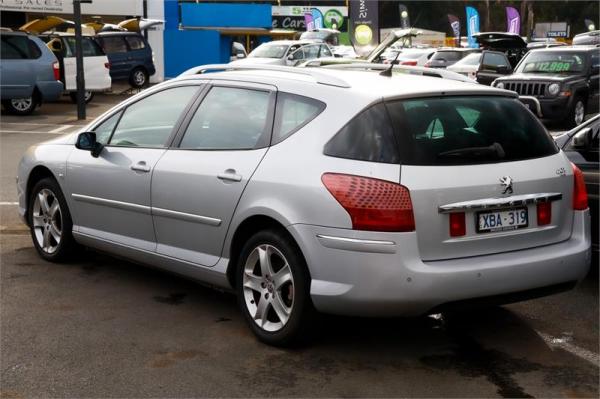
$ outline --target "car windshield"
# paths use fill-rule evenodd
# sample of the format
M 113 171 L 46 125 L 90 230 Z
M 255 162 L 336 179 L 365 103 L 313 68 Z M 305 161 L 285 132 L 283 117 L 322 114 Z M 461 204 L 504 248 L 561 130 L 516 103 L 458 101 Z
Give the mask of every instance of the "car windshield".
M 585 57 L 584 53 L 570 52 L 546 51 L 548 52 L 533 52 L 529 53 L 516 70 L 517 73 L 576 73 L 584 71 L 585 61 Z
M 461 60 L 457 62 L 454 66 L 465 65 L 473 66 L 479 64 L 481 59 L 481 53 L 473 53 L 475 54 L 470 54 Z
M 456 51 L 438 51 L 432 56 L 431 60 L 440 61 L 456 61 L 461 59 L 461 57 L 460 52 Z
M 270 44 L 263 44 L 251 52 L 248 56 L 250 58 L 283 58 L 287 51 L 289 47 L 288 45 Z

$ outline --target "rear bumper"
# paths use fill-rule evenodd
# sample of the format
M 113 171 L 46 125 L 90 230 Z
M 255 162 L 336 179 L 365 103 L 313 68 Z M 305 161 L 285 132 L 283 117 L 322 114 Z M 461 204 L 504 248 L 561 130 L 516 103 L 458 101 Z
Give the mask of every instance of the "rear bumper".
M 547 295 L 560 290 L 544 289 L 557 286 L 568 290 L 574 282 L 582 281 L 588 271 L 591 257 L 590 222 L 589 211 L 574 212 L 573 232 L 568 240 L 555 244 L 529 249 L 491 255 L 431 262 L 423 262 L 420 258 L 416 233 L 381 233 L 335 229 L 305 225 L 288 226 L 305 255 L 312 276 L 311 297 L 316 308 L 322 312 L 338 314 L 368 316 L 407 316 L 425 314 L 445 304 L 488 297 L 507 298 L 504 302 L 515 301 L 510 297 L 532 290 L 539 294 L 531 296 Z
M 64 84 L 60 81 L 38 81 L 36 85 L 42 96 L 42 101 L 55 101 L 62 95 L 64 88 Z

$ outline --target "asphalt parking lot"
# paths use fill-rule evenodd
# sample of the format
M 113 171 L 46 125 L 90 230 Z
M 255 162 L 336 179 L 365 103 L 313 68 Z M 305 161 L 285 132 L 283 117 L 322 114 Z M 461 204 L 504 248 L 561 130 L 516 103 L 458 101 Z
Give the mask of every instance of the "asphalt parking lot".
M 300 349 L 286 350 L 269 347 L 257 342 L 245 324 L 232 295 L 215 291 L 184 279 L 87 250 L 76 262 L 58 265 L 42 261 L 35 252 L 26 228 L 17 218 L 15 177 L 18 160 L 29 145 L 77 130 L 85 123 L 77 120 L 75 106 L 65 99 L 62 103 L 46 104 L 29 117 L 16 117 L 2 114 L 0 124 L 0 339 L 0 398 L 43 397 L 200 397 L 207 396 L 248 397 L 281 396 L 412 397 L 599 397 L 599 322 L 598 273 L 593 273 L 573 291 L 555 296 L 481 311 L 408 319 L 367 319 L 320 316 L 313 341 Z M 97 95 L 88 108 L 89 121 L 126 97 L 116 95 Z

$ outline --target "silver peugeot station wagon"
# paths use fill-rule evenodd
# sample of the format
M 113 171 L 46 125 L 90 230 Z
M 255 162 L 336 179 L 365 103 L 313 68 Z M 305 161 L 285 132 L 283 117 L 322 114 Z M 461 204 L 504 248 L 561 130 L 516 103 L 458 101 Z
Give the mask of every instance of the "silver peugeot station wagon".
M 412 75 L 390 76 L 371 70 L 236 66 L 197 75 L 184 76 L 155 86 L 119 104 L 77 133 L 31 147 L 20 161 L 18 180 L 19 212 L 30 228 L 35 247 L 43 259 L 59 262 L 71 255 L 79 244 L 173 272 L 237 293 L 241 311 L 257 338 L 269 344 L 287 345 L 302 337 L 315 311 L 337 314 L 369 316 L 421 315 L 471 303 L 501 304 L 572 289 L 586 274 L 590 263 L 590 218 L 582 173 L 570 163 L 532 113 L 523 106 L 512 92 L 438 78 Z

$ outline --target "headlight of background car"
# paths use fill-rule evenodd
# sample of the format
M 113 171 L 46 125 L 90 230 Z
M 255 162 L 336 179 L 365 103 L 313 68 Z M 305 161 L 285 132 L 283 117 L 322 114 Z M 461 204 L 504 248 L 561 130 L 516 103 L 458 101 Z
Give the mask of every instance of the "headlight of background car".
M 548 93 L 553 96 L 558 94 L 560 90 L 560 85 L 557 83 L 553 83 L 548 86 Z
M 500 89 L 504 89 L 504 84 L 501 82 L 499 82 L 495 84 L 495 87 Z

